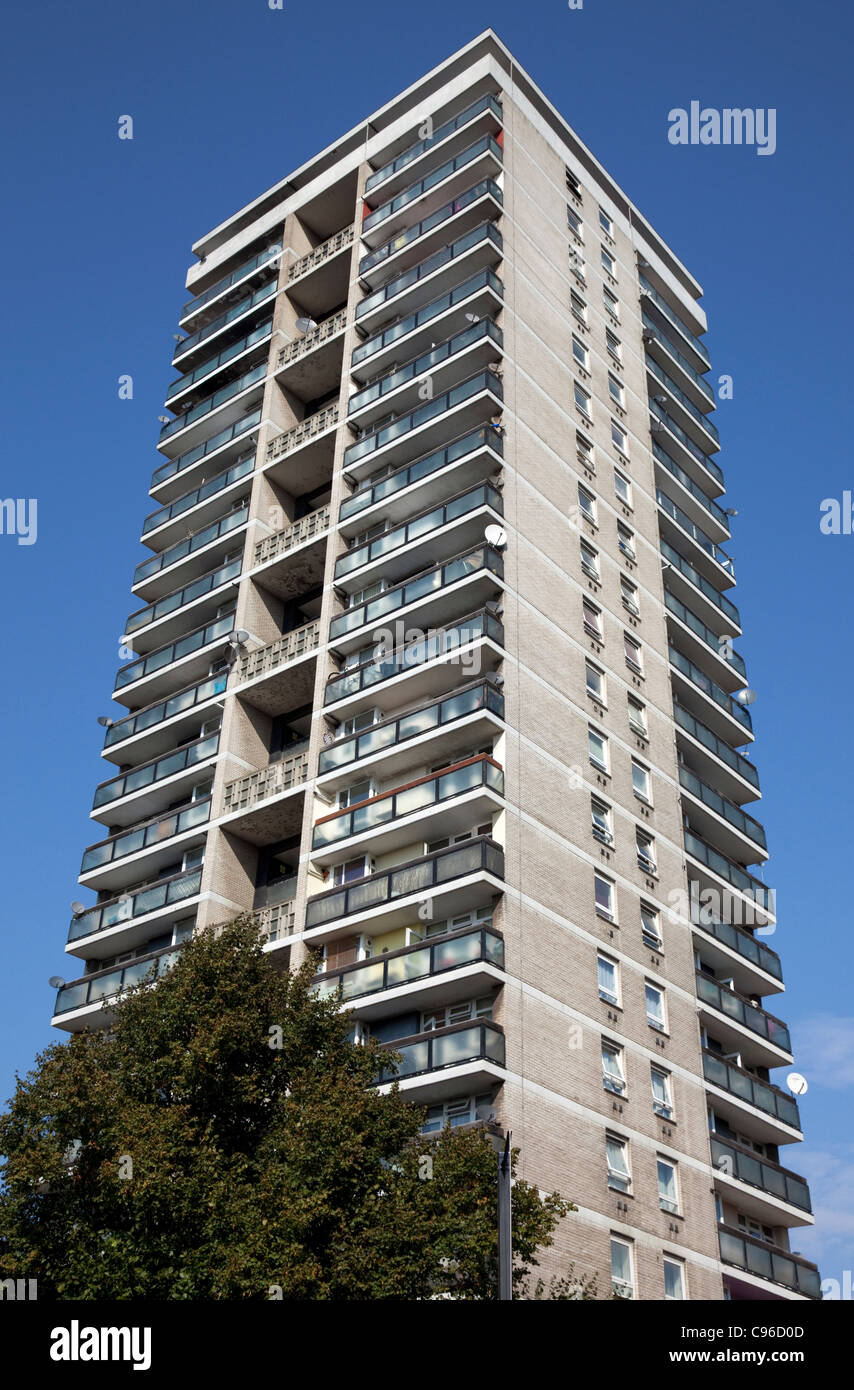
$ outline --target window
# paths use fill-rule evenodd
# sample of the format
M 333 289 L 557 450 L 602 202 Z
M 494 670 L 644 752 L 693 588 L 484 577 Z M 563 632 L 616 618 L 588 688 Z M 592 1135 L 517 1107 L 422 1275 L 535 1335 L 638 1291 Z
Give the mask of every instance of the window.
M 616 260 L 604 247 L 600 247 L 601 264 L 607 273 L 613 277 L 616 277 Z
M 581 557 L 582 568 L 589 578 L 600 583 L 599 555 L 595 548 L 591 546 L 588 542 L 582 539 L 580 543 Z
M 582 220 L 574 210 L 569 206 L 567 206 L 567 217 L 568 225 L 579 238 L 583 238 L 583 224 Z
M 605 331 L 607 349 L 613 358 L 618 362 L 622 362 L 622 348 L 620 339 L 607 327 Z
M 572 313 L 579 322 L 586 327 L 587 325 L 587 307 L 586 303 L 583 299 L 575 290 L 570 290 L 570 296 Z
M 573 356 L 580 366 L 586 370 L 589 370 L 589 354 L 587 346 L 573 334 L 572 343 Z
M 598 213 L 599 224 L 603 231 L 609 236 L 613 236 L 613 222 L 609 215 L 600 207 Z
M 367 856 L 360 856 L 344 863 L 335 865 L 332 870 L 332 882 L 336 885 L 341 885 L 361 878 L 370 874 L 373 870 L 373 860 Z
M 629 726 L 633 732 L 645 739 L 648 735 L 648 730 L 646 712 L 646 707 L 642 702 L 629 694 L 628 699 L 628 718 Z
M 610 398 L 621 408 L 624 406 L 624 388 L 621 382 L 615 377 L 609 373 L 608 382 Z
M 665 999 L 663 990 L 647 981 L 645 987 L 645 992 L 647 1019 L 650 1026 L 661 1032 L 666 1032 L 665 1007 Z
M 657 1164 L 659 1205 L 662 1210 L 674 1214 L 679 1212 L 676 1165 L 668 1160 L 659 1158 Z
M 624 633 L 624 650 L 626 662 L 630 669 L 639 675 L 643 675 L 643 669 L 642 654 L 640 645 L 635 641 L 628 634 Z
M 637 860 L 638 866 L 645 873 L 651 875 L 657 875 L 657 867 L 654 854 L 654 838 L 638 827 L 636 833 Z
M 604 673 L 590 662 L 586 662 L 586 685 L 587 693 L 603 704 L 606 697 L 606 685 Z
M 774 1233 L 772 1228 L 761 1223 L 755 1219 L 739 1214 L 737 1219 L 739 1228 L 755 1238 L 770 1243 L 775 1243 L 774 1238 Z
M 582 192 L 578 179 L 568 166 L 565 166 L 566 185 L 576 197 L 581 198 Z
M 603 296 L 605 308 L 614 318 L 619 319 L 619 302 L 617 297 L 607 286 L 603 286 Z
M 588 746 L 590 762 L 601 771 L 608 773 L 608 738 L 601 734 L 590 725 L 588 731 Z
M 593 796 L 591 802 L 592 830 L 595 838 L 606 844 L 610 844 L 614 841 L 611 825 L 611 808 Z
M 597 521 L 596 503 L 596 499 L 589 491 L 579 484 L 578 487 L 578 506 L 584 518 L 595 526 Z
M 626 1087 L 623 1064 L 623 1049 L 618 1045 L 603 1039 L 601 1048 L 603 1075 L 603 1084 L 606 1089 L 617 1094 L 624 1094 Z
M 650 775 L 649 770 L 635 759 L 632 759 L 632 784 L 635 795 L 648 804 L 652 805 Z
M 580 431 L 576 431 L 576 453 L 578 462 L 584 467 L 590 471 L 595 471 L 594 447 L 591 441 L 584 435 Z
M 577 381 L 574 385 L 574 395 L 576 406 L 588 419 L 592 419 L 591 408 L 591 396 Z
M 569 247 L 569 263 L 571 271 L 575 274 L 582 280 L 586 278 L 584 258 L 576 248 Z
M 662 944 L 659 913 L 656 909 L 642 902 L 640 908 L 641 916 L 642 938 L 645 944 L 656 949 L 660 948 Z
M 628 1192 L 631 1188 L 631 1176 L 629 1164 L 628 1141 L 614 1136 L 606 1136 L 606 1153 L 608 1186 L 623 1192 Z
M 627 437 L 626 433 L 616 421 L 611 419 L 611 436 L 612 442 L 615 446 L 624 456 L 628 456 L 628 450 Z
M 373 794 L 373 785 L 369 779 L 365 779 L 359 782 L 352 784 L 349 788 L 339 791 L 338 798 L 338 805 L 341 810 L 355 804 L 369 799 Z
M 636 585 L 624 576 L 621 576 L 621 584 L 622 602 L 625 609 L 635 617 L 640 617 L 640 612 L 638 602 L 638 589 Z
M 632 487 L 631 482 L 627 476 L 615 467 L 614 472 L 614 487 L 616 495 L 621 502 L 628 507 L 632 507 Z
M 421 1031 L 431 1031 L 472 1019 L 492 1016 L 493 996 L 486 996 L 456 1003 L 421 1013 Z
M 490 835 L 492 831 L 492 822 L 486 822 L 469 830 L 464 831 L 430 842 L 425 842 L 425 852 L 429 854 L 469 840 L 482 835 Z
M 684 1267 L 682 1262 L 665 1256 L 663 1262 L 665 1294 L 665 1300 L 685 1300 L 684 1281 Z
M 601 611 L 588 600 L 584 599 L 582 603 L 584 628 L 587 633 L 598 642 L 603 642 L 603 635 Z
M 669 1074 L 653 1065 L 651 1069 L 651 1082 L 653 1101 L 653 1109 L 656 1114 L 667 1119 L 671 1119 L 673 1115 L 673 1109 L 671 1095 L 671 1084 Z
M 612 881 L 595 872 L 594 877 L 594 896 L 597 915 L 601 916 L 610 921 L 615 921 L 614 898 L 614 886 Z
M 422 1126 L 421 1132 L 425 1134 L 439 1132 L 446 1124 L 452 1127 L 473 1123 L 478 1120 L 487 1121 L 494 1111 L 494 1106 L 489 1093 L 481 1095 L 450 1100 L 427 1107 L 425 1122 Z
M 634 1290 L 632 1266 L 632 1254 L 630 1242 L 612 1236 L 610 1240 L 610 1255 L 612 1286 L 613 1291 L 616 1295 L 629 1299 L 634 1299 Z

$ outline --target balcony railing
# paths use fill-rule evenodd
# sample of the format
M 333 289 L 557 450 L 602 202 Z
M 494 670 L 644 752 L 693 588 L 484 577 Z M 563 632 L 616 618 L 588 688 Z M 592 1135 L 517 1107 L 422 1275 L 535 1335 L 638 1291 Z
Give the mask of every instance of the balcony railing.
M 746 666 L 740 655 L 726 645 L 722 645 L 722 639 L 695 614 L 677 599 L 669 590 L 665 590 L 665 607 L 678 618 L 720 658 L 733 667 L 746 682 L 747 678 Z
M 298 424 L 275 437 L 267 446 L 267 460 L 271 461 L 290 453 L 308 440 L 321 434 L 338 424 L 339 416 L 339 405 L 335 403 L 309 416 Z
M 761 1080 L 745 1070 L 703 1048 L 703 1073 L 706 1081 L 754 1107 L 765 1114 L 799 1131 L 801 1127 L 797 1104 L 791 1097 L 775 1086 Z
M 253 566 L 257 566 L 278 558 L 310 540 L 322 535 L 328 530 L 330 522 L 330 510 L 327 504 L 306 515 L 277 533 L 264 538 L 256 544 L 253 559 Z
M 728 799 L 704 782 L 685 766 L 680 764 L 679 773 L 680 785 L 735 828 L 763 849 L 767 849 L 767 841 L 764 829 L 761 824 Z
M 486 94 L 458 115 L 435 129 L 431 137 L 421 140 L 406 149 L 392 161 L 370 175 L 366 180 L 365 189 L 366 194 L 442 141 L 483 112 L 491 111 L 500 122 L 502 118 L 502 107 L 500 101 L 491 94 Z
M 684 840 L 686 852 L 702 863 L 713 872 L 725 879 L 736 889 L 757 902 L 763 911 L 774 914 L 775 908 L 775 892 L 743 868 L 712 848 L 690 830 L 684 829 Z
M 253 773 L 233 780 L 226 784 L 224 791 L 223 814 L 239 810 L 246 811 L 263 800 L 292 790 L 306 782 L 308 777 L 308 758 L 306 749 L 295 753 Z
M 238 679 L 239 683 L 270 673 L 318 648 L 320 639 L 320 621 L 314 620 L 285 634 L 274 642 L 245 655 L 240 661 L 238 667 Z
M 498 297 L 503 299 L 503 284 L 493 271 L 485 269 L 470 277 L 447 293 L 431 301 L 421 309 L 397 321 L 381 332 L 369 338 L 354 349 L 351 355 L 351 365 L 354 367 L 418 328 L 423 326 L 484 288 L 491 288 Z
M 162 701 L 157 702 L 111 725 L 106 732 L 104 744 L 105 748 L 131 737 L 192 708 L 198 704 L 223 693 L 227 684 L 227 674 L 223 673 L 200 683 L 196 683 Z
M 222 294 L 266 265 L 282 253 L 282 245 L 274 245 L 267 248 L 242 264 L 211 287 L 186 303 L 181 312 L 181 318 L 183 319 L 195 313 Z M 277 267 L 271 266 L 271 270 Z
M 143 981 L 151 982 L 164 976 L 176 963 L 181 949 L 179 945 L 164 952 L 142 956 L 119 969 L 97 972 L 80 980 L 69 984 L 58 990 L 54 1010 L 55 1016 L 104 1001 Z
M 457 495 L 440 505 L 420 514 L 363 544 L 349 550 L 337 560 L 335 568 L 335 579 L 339 580 L 352 572 L 409 544 L 441 529 L 458 519 L 484 507 L 489 507 L 499 515 L 503 515 L 503 503 L 501 495 L 491 484 L 485 483 Z
M 503 770 L 499 764 L 485 754 L 474 759 L 452 766 L 440 775 L 420 778 L 401 789 L 383 793 L 337 813 L 319 819 L 315 824 L 312 837 L 312 850 L 319 850 L 346 839 L 375 830 L 420 811 L 440 805 L 467 792 L 484 788 L 503 796 Z
M 776 1164 L 760 1158 L 740 1145 L 723 1140 L 713 1133 L 709 1136 L 713 1166 L 727 1175 L 750 1186 L 776 1197 L 809 1214 L 812 1210 L 808 1185 L 802 1177 Z
M 196 651 L 225 638 L 234 628 L 234 614 L 229 613 L 209 624 L 193 631 L 177 641 L 156 650 L 144 658 L 120 669 L 116 676 L 116 688 L 120 689 L 173 664 Z
M 245 297 L 209 323 L 186 337 L 177 344 L 174 357 L 181 358 L 189 351 L 233 322 L 250 312 L 277 292 L 277 279 L 273 280 Z
M 788 1028 L 783 1022 L 763 1009 L 754 1005 L 747 999 L 735 991 L 726 988 L 700 971 L 695 973 L 698 999 L 728 1018 L 738 1023 L 787 1053 L 791 1053 L 791 1040 Z
M 329 633 L 331 642 L 363 627 L 376 622 L 392 613 L 474 574 L 487 571 L 499 577 L 504 573 L 501 552 L 485 544 L 453 558 L 444 564 L 428 568 L 405 582 L 387 590 L 374 599 L 358 604 L 337 616 L 330 622 Z
M 702 361 L 706 369 L 710 369 L 711 363 L 706 347 L 679 318 L 676 314 L 643 275 L 639 273 L 639 278 L 642 296 L 646 295 L 656 306 L 666 319 L 676 330 L 682 341 L 686 342 Z
M 661 552 L 670 563 L 674 567 L 712 603 L 731 619 L 735 626 L 740 628 L 741 624 L 739 612 L 735 605 L 720 592 L 668 543 L 661 539 L 660 544 Z
M 779 955 L 760 941 L 750 932 L 741 927 L 709 918 L 705 912 L 698 911 L 692 919 L 694 925 L 739 954 L 744 959 L 782 982 L 782 968 Z
M 698 485 L 665 450 L 657 441 L 653 439 L 653 452 L 656 459 L 666 468 L 715 520 L 729 532 L 729 519 L 726 514 L 717 503 L 706 494 Z
M 318 775 L 337 770 L 429 732 L 439 732 L 445 727 L 470 715 L 487 710 L 503 720 L 504 714 L 504 698 L 495 687 L 487 682 L 480 682 L 475 686 L 424 706 L 391 720 L 387 720 L 361 733 L 336 742 L 321 751 L 318 764 Z
M 415 895 L 423 896 L 456 880 L 483 872 L 503 880 L 504 860 L 502 848 L 488 837 L 478 837 L 464 843 L 405 863 L 309 898 L 306 908 L 306 929 L 322 927 L 346 917 L 392 903 L 396 900 Z
M 653 421 L 653 434 L 659 433 L 654 426 L 656 420 L 678 439 L 682 445 L 701 465 L 706 470 L 713 475 L 721 472 L 712 459 L 704 453 L 666 411 L 663 406 L 660 405 L 650 396 L 648 402 Z
M 218 370 L 260 341 L 271 334 L 274 321 L 270 318 L 234 343 L 223 349 L 218 354 L 207 359 L 195 369 L 183 375 L 167 389 L 166 402 L 190 387 Z
M 168 424 L 162 427 L 159 437 L 159 443 L 163 442 L 227 402 L 257 382 L 263 380 L 267 373 L 267 360 L 266 355 L 264 361 L 250 369 L 235 380 L 229 383 L 191 409 L 185 412 Z
M 318 267 L 341 251 L 352 245 L 354 238 L 355 228 L 352 224 L 339 231 L 309 252 L 293 262 L 288 269 L 287 279 L 289 285 L 310 271 Z
M 655 360 L 645 353 L 645 364 L 647 369 L 666 389 L 669 394 L 674 397 L 692 418 L 719 444 L 719 434 L 711 418 L 703 414 Z M 714 475 L 723 483 L 723 475 L 718 466 L 708 458 L 706 464 Z
M 381 1083 L 442 1070 L 478 1060 L 489 1061 L 500 1067 L 505 1066 L 505 1042 L 503 1030 L 492 1021 L 482 1020 L 476 1023 L 463 1023 L 432 1031 L 409 1040 L 394 1041 L 387 1044 L 387 1050 L 395 1052 L 401 1060 L 397 1066 L 383 1067 L 376 1082 Z
M 277 361 L 277 371 L 302 358 L 319 346 L 344 330 L 347 322 L 347 310 L 340 310 L 319 323 L 313 330 L 287 344 L 280 350 Z
M 344 455 L 344 466 L 348 467 L 447 412 L 482 392 L 489 391 L 499 400 L 503 399 L 503 391 L 500 379 L 492 371 L 484 370 L 416 409 L 395 419 L 389 424 L 379 425 L 346 449 Z
M 500 353 L 503 343 L 503 333 L 491 319 L 485 318 L 384 376 L 378 381 L 351 396 L 348 405 L 348 415 L 351 415 L 408 383 L 429 374 L 432 369 L 486 338 L 493 342 Z
M 661 344 L 668 353 L 673 357 L 711 404 L 714 404 L 714 393 L 710 384 L 699 374 L 688 360 L 679 350 L 676 346 L 647 315 L 642 313 L 642 320 L 645 342 L 649 335 Z
M 68 936 L 69 943 L 119 924 L 160 910 L 192 897 L 200 892 L 202 873 L 201 867 L 186 873 L 178 874 L 116 897 L 72 918 Z
M 484 135 L 454 158 L 445 162 L 406 188 L 402 192 L 378 207 L 363 220 L 361 229 L 363 233 L 370 231 L 439 184 L 486 152 L 492 153 L 500 163 L 503 157 L 501 147 L 491 135 Z
M 258 426 L 261 419 L 261 407 L 252 410 L 235 422 L 197 446 L 173 459 L 169 460 L 157 469 L 152 476 L 152 489 L 193 465 L 210 454 Z
M 466 208 L 486 196 L 490 196 L 501 205 L 503 198 L 501 188 L 491 179 L 487 178 L 468 189 L 462 194 L 415 224 L 400 232 L 377 249 L 363 257 L 359 263 L 359 275 L 364 276 L 408 245 L 413 243 L 431 231 L 455 217 Z M 483 153 L 488 146 L 484 145 L 477 153 Z M 493 152 L 498 148 L 490 139 Z
M 358 304 L 355 311 L 356 320 L 385 303 L 455 259 L 460 257 L 475 247 L 490 241 L 499 255 L 504 245 L 501 234 L 491 221 L 486 221 L 455 242 L 430 256 L 411 269 L 394 278 Z
M 502 936 L 492 927 L 462 930 L 437 939 L 406 947 L 335 971 L 326 972 L 316 981 L 315 990 L 321 998 L 336 996 L 345 1002 L 399 987 L 409 983 L 434 977 L 466 965 L 482 962 L 504 968 L 504 944 Z
M 205 527 L 201 530 L 138 565 L 134 573 L 134 581 L 135 585 L 219 539 L 243 525 L 248 520 L 248 501 L 236 507 L 225 516 Z
M 98 808 L 202 763 L 216 754 L 219 742 L 219 731 L 184 745 L 170 753 L 135 768 L 131 771 L 100 784 L 95 791 L 93 809 Z
M 818 1268 L 813 1264 L 765 1242 L 746 1236 L 737 1229 L 719 1226 L 720 1257 L 723 1263 L 751 1273 L 813 1299 L 821 1299 L 821 1283 Z
M 242 557 L 203 576 L 184 587 L 131 614 L 125 623 L 125 633 L 129 635 L 215 591 L 236 579 L 242 570 Z
M 759 777 L 755 766 L 746 758 L 737 752 L 691 715 L 678 703 L 674 701 L 674 716 L 676 723 L 707 749 L 758 790 L 759 786 Z
M 250 451 L 235 462 L 231 467 L 207 481 L 199 487 L 154 512 L 147 517 L 143 525 L 142 535 L 147 534 L 228 488 L 252 471 L 254 467 L 254 451 Z
M 734 572 L 732 559 L 703 532 L 682 509 L 677 506 L 660 488 L 656 488 L 656 499 L 660 507 L 708 554 L 732 576 Z
M 449 465 L 486 446 L 503 458 L 503 438 L 490 427 L 484 427 L 464 434 L 442 448 L 429 453 L 373 483 L 368 479 L 357 491 L 342 501 L 339 511 L 339 523 Z
M 670 663 L 682 674 L 748 730 L 752 731 L 752 721 L 748 709 L 734 700 L 729 694 L 716 684 L 688 659 L 670 645 L 669 650 Z
M 503 647 L 504 633 L 503 627 L 493 615 L 484 609 L 409 646 L 392 653 L 388 656 L 332 676 L 327 683 L 324 699 L 325 705 L 358 693 L 402 673 L 410 671 L 437 657 L 452 654 L 460 648 L 481 638 L 489 638 Z
M 112 836 L 88 848 L 84 854 L 81 867 L 81 875 L 114 862 L 122 858 L 160 844 L 208 822 L 210 816 L 211 798 L 207 797 L 194 802 L 182 810 L 173 812 L 166 816 L 155 817 L 127 832 Z

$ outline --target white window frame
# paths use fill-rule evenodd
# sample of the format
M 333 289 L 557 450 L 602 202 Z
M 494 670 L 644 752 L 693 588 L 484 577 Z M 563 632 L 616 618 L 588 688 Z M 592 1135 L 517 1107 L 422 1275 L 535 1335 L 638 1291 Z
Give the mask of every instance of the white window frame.
M 655 1114 L 664 1119 L 671 1120 L 674 1112 L 673 1107 L 671 1077 L 663 1068 L 650 1064 L 650 1079 L 653 1102 L 653 1109 Z M 662 1088 L 664 1095 L 664 1100 L 659 1099 L 656 1095 L 654 1079 L 657 1075 L 663 1082 Z
M 607 274 L 616 279 L 617 265 L 616 259 L 604 246 L 600 246 L 600 253 L 601 263 Z
M 610 1189 L 626 1193 L 631 1193 L 632 1181 L 629 1141 L 621 1136 L 606 1133 L 606 1164 L 607 1182 Z M 611 1145 L 622 1155 L 625 1171 L 612 1165 L 609 1149 Z
M 594 871 L 594 906 L 597 915 L 612 923 L 616 923 L 616 908 L 615 885 L 613 881 Z M 596 887 L 599 883 L 604 884 L 608 890 L 608 898 L 611 908 L 605 908 L 596 899 Z M 618 987 L 619 985 L 619 971 L 618 973 Z
M 619 1236 L 610 1234 L 609 1259 L 611 1274 L 612 1291 L 619 1296 L 632 1300 L 635 1298 L 634 1267 L 633 1247 L 631 1242 Z M 616 1245 L 627 1252 L 627 1262 L 630 1279 L 617 1278 L 614 1273 L 614 1249 Z
M 613 221 L 609 215 L 604 210 L 601 206 L 598 209 L 598 217 L 599 225 L 606 235 L 613 237 L 614 226 Z
M 607 682 L 605 672 L 593 663 L 589 661 L 585 661 L 585 686 L 588 695 L 599 703 L 604 705 L 606 701 Z M 598 679 L 598 687 L 600 694 L 590 688 L 589 678 L 591 671 Z
M 631 694 L 627 696 L 628 712 L 628 721 L 630 729 L 643 738 L 648 738 L 648 725 L 646 717 L 646 704 Z M 639 715 L 635 712 L 639 710 Z
M 603 299 L 606 311 L 610 313 L 614 319 L 619 321 L 620 317 L 620 306 L 618 298 L 608 286 L 603 286 Z
M 624 457 L 628 457 L 628 437 L 626 432 L 617 421 L 611 418 L 611 440 L 613 445 Z
M 579 382 L 574 381 L 574 400 L 576 407 L 586 419 L 592 421 L 592 397 Z M 580 395 L 583 399 L 583 404 L 579 399 Z
M 567 205 L 567 220 L 569 228 L 583 241 L 583 220 L 574 209 Z
M 641 901 L 640 907 L 642 939 L 647 946 L 652 943 L 654 949 L 660 949 L 663 943 L 660 925 L 660 914 L 658 910 Z M 644 915 L 653 918 L 655 927 L 655 934 L 644 926 Z
M 584 630 L 594 640 L 600 643 L 604 642 L 604 630 L 602 622 L 602 610 L 585 596 L 582 600 L 582 613 Z M 593 614 L 594 618 L 589 617 L 588 614 Z
M 645 980 L 645 1006 L 648 1025 L 656 1031 L 661 1032 L 667 1032 L 666 995 L 664 989 L 650 981 Z M 657 994 L 660 1000 L 661 1012 L 660 1018 L 650 1012 L 649 992 Z
M 612 1094 L 624 1095 L 626 1090 L 625 1070 L 623 1060 L 624 1048 L 604 1037 L 601 1044 L 603 1079 L 603 1087 Z M 610 1057 L 614 1065 L 613 1071 L 609 1071 L 605 1064 L 606 1053 Z
M 572 345 L 573 357 L 576 363 L 585 371 L 589 371 L 589 348 L 576 334 L 572 334 Z
M 595 838 L 608 845 L 613 844 L 612 813 L 611 807 L 596 796 L 591 796 L 591 809 L 592 831 Z
M 580 542 L 581 563 L 584 573 L 595 582 L 600 583 L 601 579 L 599 564 L 599 551 L 585 539 L 581 537 Z
M 652 787 L 650 769 L 633 757 L 631 760 L 631 771 L 632 785 L 634 796 L 646 804 L 652 806 Z M 643 774 L 644 780 L 645 791 L 639 791 L 636 784 L 635 775 L 636 772 Z
M 615 467 L 613 471 L 615 495 L 622 504 L 630 508 L 633 508 L 632 482 L 623 471 Z M 625 490 L 625 495 L 620 489 L 622 484 Z
M 686 1301 L 686 1290 L 685 1267 L 684 1262 L 671 1256 L 663 1256 L 664 1289 L 664 1301 Z M 679 1294 L 668 1294 L 667 1289 L 666 1267 L 678 1271 Z
M 636 829 L 636 845 L 638 866 L 645 873 L 652 876 L 657 876 L 658 870 L 655 858 L 655 838 L 643 828 L 639 826 Z
M 609 774 L 609 743 L 608 736 L 601 733 L 595 727 L 588 725 L 588 757 L 591 764 L 604 774 Z M 602 757 L 595 756 L 591 747 L 591 737 L 600 740 L 602 745 Z
M 598 517 L 597 500 L 594 494 L 590 493 L 589 490 L 579 483 L 577 490 L 578 507 L 583 517 L 592 525 L 598 526 Z
M 678 1215 L 680 1210 L 678 1168 L 678 1164 L 674 1161 L 661 1155 L 657 1155 L 657 1179 L 658 1201 L 660 1209 L 671 1215 Z M 670 1171 L 671 1181 L 662 1182 L 662 1168 Z M 672 1190 L 673 1196 L 666 1196 L 667 1192 Z

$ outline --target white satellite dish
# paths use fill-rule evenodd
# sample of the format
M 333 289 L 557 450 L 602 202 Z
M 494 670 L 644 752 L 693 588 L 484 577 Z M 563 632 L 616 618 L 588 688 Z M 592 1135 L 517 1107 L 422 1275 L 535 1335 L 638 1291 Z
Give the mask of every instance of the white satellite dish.
M 804 1095 L 808 1089 L 808 1084 L 806 1079 L 801 1073 L 793 1072 L 786 1077 L 786 1084 L 792 1093 L 799 1096 Z
M 506 529 L 496 524 L 491 524 L 485 528 L 484 536 L 487 542 L 491 545 L 497 547 L 502 547 L 506 545 L 507 537 Z

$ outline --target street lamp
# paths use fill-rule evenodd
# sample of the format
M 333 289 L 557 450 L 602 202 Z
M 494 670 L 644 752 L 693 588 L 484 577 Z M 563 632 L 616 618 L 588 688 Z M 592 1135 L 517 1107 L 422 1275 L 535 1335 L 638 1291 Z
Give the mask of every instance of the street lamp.
M 511 1131 L 506 1133 L 493 1121 L 485 1128 L 497 1157 L 498 1239 L 498 1297 L 500 1301 L 512 1301 L 512 1239 L 511 1216 Z

